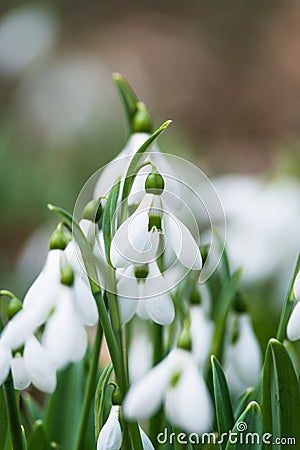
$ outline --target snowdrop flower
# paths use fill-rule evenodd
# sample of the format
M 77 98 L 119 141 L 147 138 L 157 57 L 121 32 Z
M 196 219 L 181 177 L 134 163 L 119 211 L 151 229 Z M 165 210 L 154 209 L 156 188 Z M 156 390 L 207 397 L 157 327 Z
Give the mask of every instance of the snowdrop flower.
M 0 343 L 0 384 L 2 384 L 8 376 L 9 370 L 11 370 L 15 389 L 22 390 L 27 388 L 31 383 L 40 390 L 47 393 L 53 393 L 56 387 L 56 370 L 52 361 L 47 351 L 37 339 L 32 335 L 26 340 L 22 356 L 19 352 L 13 357 L 11 350 Z
M 192 353 L 196 362 L 200 366 L 202 366 L 208 358 L 210 349 L 213 332 L 214 325 L 207 315 L 202 305 L 193 305 L 190 311 L 191 321 L 190 330 L 192 342 Z
M 166 245 L 172 249 L 178 260 L 183 266 L 191 270 L 200 270 L 202 266 L 201 256 L 198 245 L 187 227 L 169 211 L 158 195 L 151 194 L 147 193 L 134 213 L 127 219 L 123 222 L 114 235 L 112 242 L 110 255 L 112 264 L 117 268 L 124 267 L 134 263 L 144 264 L 156 260 L 160 235 L 164 237 L 166 241 Z
M 247 313 L 242 313 L 237 316 L 235 326 L 233 330 L 233 335 L 230 342 L 226 345 L 225 358 L 225 370 L 228 380 L 229 385 L 236 394 L 240 394 L 245 388 L 253 386 L 257 383 L 262 364 L 261 351 L 256 337 L 253 330 L 250 317 Z
M 121 448 L 122 440 L 122 432 L 119 420 L 120 406 L 113 405 L 110 412 L 109 416 L 106 422 L 102 428 L 99 434 L 97 442 L 97 450 L 118 450 Z M 139 427 L 142 442 L 144 450 L 155 450 L 149 438 L 142 429 L 143 428 Z
M 293 290 L 296 301 L 297 301 L 293 311 L 290 317 L 287 327 L 287 335 L 290 340 L 293 341 L 300 339 L 300 284 L 300 271 L 299 271 L 296 277 L 294 284 Z
M 147 331 L 144 326 L 137 329 L 133 325 L 133 335 L 130 341 L 130 345 L 128 347 L 128 364 L 129 378 L 132 384 L 136 382 L 145 376 L 147 372 L 151 369 L 152 365 L 153 357 L 153 345 L 151 341 L 150 335 Z
M 211 399 L 206 385 L 196 366 L 195 362 L 192 356 L 188 351 L 177 348 L 172 350 L 168 356 L 151 370 L 143 379 L 132 385 L 128 392 L 123 404 L 124 416 L 129 420 L 140 420 L 147 419 L 154 415 L 159 409 L 163 402 L 164 406 L 166 417 L 172 424 L 189 432 L 196 432 L 200 434 L 207 430 L 210 427 L 213 413 Z
M 165 280 L 158 267 L 155 261 L 147 266 L 135 267 L 131 266 L 121 275 L 119 275 L 119 280 L 117 287 L 118 298 L 120 315 L 122 323 L 127 323 L 133 316 L 136 312 L 141 318 L 151 320 L 161 325 L 168 325 L 173 321 L 175 313 L 173 302 L 168 292 L 166 292 L 167 289 Z

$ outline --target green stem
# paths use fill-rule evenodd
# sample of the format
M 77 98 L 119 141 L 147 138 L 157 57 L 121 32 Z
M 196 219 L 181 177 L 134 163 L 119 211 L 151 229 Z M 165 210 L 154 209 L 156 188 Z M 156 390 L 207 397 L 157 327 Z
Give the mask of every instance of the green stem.
M 20 421 L 19 409 L 17 404 L 15 392 L 13 386 L 13 382 L 12 377 L 10 372 L 4 384 L 4 389 L 9 419 L 11 435 L 13 447 L 14 450 L 25 450 Z
M 96 380 L 97 375 L 98 363 L 102 340 L 103 334 L 103 330 L 99 321 L 93 349 L 93 353 L 87 383 L 87 387 L 84 398 L 81 418 L 75 448 L 77 450 L 84 450 L 84 442 L 88 420 L 95 392 Z
M 285 338 L 286 334 L 286 328 L 291 314 L 293 309 L 294 303 L 294 296 L 293 289 L 295 280 L 298 273 L 300 269 L 300 255 L 299 253 L 298 257 L 293 275 L 285 300 L 282 310 L 280 321 L 276 337 L 278 341 L 282 342 Z
M 153 338 L 154 336 L 153 343 L 153 365 L 158 364 L 162 360 L 164 356 L 163 341 L 163 326 L 153 323 Z M 162 425 L 164 417 L 162 407 L 151 419 L 150 424 L 150 428 L 149 435 L 152 442 L 156 442 L 157 437 L 158 433 L 162 431 Z

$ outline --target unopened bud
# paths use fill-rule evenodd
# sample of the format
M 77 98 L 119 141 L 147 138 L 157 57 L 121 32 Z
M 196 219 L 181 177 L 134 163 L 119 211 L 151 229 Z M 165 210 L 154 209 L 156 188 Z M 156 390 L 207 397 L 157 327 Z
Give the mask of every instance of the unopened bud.
M 146 193 L 151 194 L 157 195 L 161 195 L 164 189 L 165 185 L 164 180 L 162 176 L 158 171 L 154 169 L 147 177 L 145 183 L 145 187 Z
M 7 316 L 9 320 L 19 312 L 22 308 L 22 302 L 16 297 L 12 297 L 7 307 Z

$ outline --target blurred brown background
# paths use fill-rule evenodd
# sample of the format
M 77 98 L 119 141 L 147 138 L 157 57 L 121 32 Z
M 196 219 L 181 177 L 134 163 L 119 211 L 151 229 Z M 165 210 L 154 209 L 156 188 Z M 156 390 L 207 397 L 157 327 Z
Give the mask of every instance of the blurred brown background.
M 124 144 L 126 136 L 121 105 L 110 77 L 112 71 L 119 71 L 127 78 L 142 100 L 146 102 L 157 125 L 170 117 L 175 122 L 160 142 L 163 150 L 190 158 L 210 175 L 232 172 L 277 174 L 288 173 L 299 176 L 300 170 L 300 2 L 291 0 L 219 1 L 215 0 L 147 2 L 139 1 L 118 2 L 65 1 L 2 2 L 0 22 L 0 167 L 1 237 L 0 264 L 1 286 L 13 289 L 19 274 L 12 272 L 26 239 L 43 223 L 55 223 L 45 205 L 50 201 L 70 210 L 85 180 L 96 170 L 118 153 Z M 32 238 L 44 244 L 43 232 Z

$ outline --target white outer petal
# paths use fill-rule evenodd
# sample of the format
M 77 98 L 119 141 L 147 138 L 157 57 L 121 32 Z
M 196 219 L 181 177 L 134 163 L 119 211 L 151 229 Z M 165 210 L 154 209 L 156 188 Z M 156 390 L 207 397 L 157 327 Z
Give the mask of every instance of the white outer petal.
M 74 309 L 72 294 L 72 288 L 65 286 L 61 286 L 60 298 L 54 312 L 47 322 L 43 335 L 42 341 L 57 369 L 61 369 L 71 362 L 76 361 L 82 358 L 86 350 L 87 344 L 87 339 L 85 331 Z
M 123 405 L 123 409 L 124 415 L 127 419 L 132 420 L 138 419 L 139 420 L 147 419 L 155 414 L 159 408 L 163 400 L 167 386 L 171 376 L 171 369 L 168 358 L 167 358 L 153 368 L 144 378 L 131 386 L 125 398 Z
M 17 355 L 12 359 L 11 364 L 11 369 L 14 386 L 15 389 L 20 390 L 26 389 L 30 384 L 31 380 L 26 368 L 25 364 L 24 359 L 21 355 Z
M 135 267 L 131 266 L 122 273 L 118 272 L 118 281 L 117 285 L 118 301 L 121 323 L 125 324 L 130 321 L 133 316 L 137 311 L 138 306 L 139 302 L 138 297 L 138 284 L 134 274 L 134 268 Z
M 23 355 L 25 366 L 32 383 L 40 390 L 47 393 L 51 393 L 55 391 L 56 385 L 56 372 L 52 361 L 50 357 L 45 349 L 33 335 L 26 342 Z
M 175 311 L 173 302 L 169 294 L 164 294 L 148 299 L 140 300 L 140 302 L 144 302 L 145 307 L 148 315 L 151 320 L 160 325 L 164 325 L 165 326 L 169 325 L 173 322 L 175 315 Z
M 287 325 L 287 336 L 289 340 L 294 341 L 300 339 L 300 302 L 297 302 L 293 310 Z
M 191 325 L 190 329 L 192 341 L 192 353 L 194 357 L 197 364 L 202 365 L 208 359 L 209 353 L 213 331 L 213 322 L 208 318 L 206 316 L 204 312 L 203 305 L 199 306 L 192 306 L 191 311 Z
M 242 314 L 239 316 L 240 334 L 235 344 L 227 347 L 226 364 L 227 366 L 232 365 L 234 368 L 238 377 L 245 387 L 254 386 L 258 380 L 259 374 L 261 369 L 262 361 L 260 348 L 252 327 L 251 320 L 248 314 Z
M 11 352 L 6 346 L 2 345 L 2 341 L 0 344 L 0 386 L 5 381 L 8 375 L 10 368 L 11 361 L 12 357 Z
M 74 305 L 76 309 L 82 323 L 88 326 L 94 326 L 98 321 L 98 311 L 96 303 L 90 289 L 83 279 L 79 275 L 75 275 L 74 283 L 73 287 L 74 295 Z
M 20 310 L 8 323 L 4 329 L 1 336 L 1 342 L 6 346 L 12 350 L 16 349 L 24 344 L 26 340 L 36 329 L 39 325 L 40 318 L 38 311 L 31 306 L 30 308 Z
M 296 297 L 296 300 L 300 301 L 300 269 L 296 277 L 294 284 L 294 290 L 293 288 L 295 299 Z
M 122 442 L 122 433 L 119 421 L 119 406 L 114 406 L 113 404 L 108 418 L 101 430 L 98 437 L 97 442 L 97 450 L 119 450 L 121 446 Z
M 136 211 L 127 219 L 123 222 L 116 232 L 112 240 L 110 255 L 111 261 L 114 267 L 128 267 L 128 265 L 133 264 L 140 261 L 140 259 L 143 255 L 147 255 L 146 248 L 149 247 L 150 241 L 150 235 L 148 231 L 149 213 L 149 209 L 153 199 L 153 195 L 146 194 Z
M 139 429 L 141 437 L 143 448 L 143 450 L 155 450 L 153 445 L 150 439 L 140 426 L 139 425 Z
M 206 431 L 211 427 L 213 416 L 213 411 L 212 404 L 209 392 L 202 377 L 195 366 L 191 363 L 184 368 L 178 381 L 175 387 L 169 387 L 167 391 L 165 406 L 166 416 L 170 422 L 182 429 L 190 433 L 194 432 L 200 434 Z
M 170 215 L 167 213 L 163 215 L 163 220 L 167 242 L 167 245 L 171 246 L 181 264 L 189 269 L 194 270 L 200 270 L 202 267 L 202 260 L 200 252 L 199 247 L 187 227 L 178 219 Z
M 130 382 L 135 383 L 144 377 L 150 370 L 152 365 L 153 357 L 153 349 L 151 340 L 147 330 L 133 333 L 133 337 L 130 342 L 128 353 L 128 365 Z

